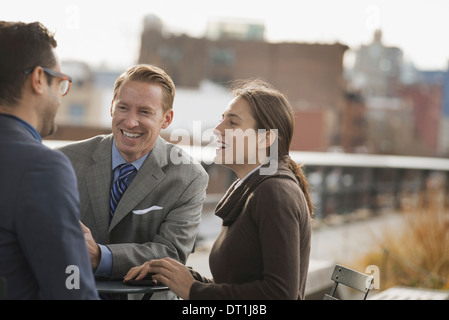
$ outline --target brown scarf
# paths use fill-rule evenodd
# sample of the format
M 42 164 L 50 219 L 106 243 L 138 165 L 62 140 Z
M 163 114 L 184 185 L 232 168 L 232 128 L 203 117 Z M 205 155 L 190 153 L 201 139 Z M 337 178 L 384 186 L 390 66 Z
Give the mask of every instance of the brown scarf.
M 239 180 L 236 181 L 231 185 L 217 205 L 215 209 L 215 214 L 223 220 L 223 226 L 230 226 L 238 217 L 242 211 L 249 197 L 261 182 L 271 178 L 278 177 L 291 179 L 297 182 L 296 178 L 286 165 L 279 161 L 279 167 L 276 173 L 271 175 L 260 175 L 260 168 L 244 180 L 240 185 L 236 187 Z

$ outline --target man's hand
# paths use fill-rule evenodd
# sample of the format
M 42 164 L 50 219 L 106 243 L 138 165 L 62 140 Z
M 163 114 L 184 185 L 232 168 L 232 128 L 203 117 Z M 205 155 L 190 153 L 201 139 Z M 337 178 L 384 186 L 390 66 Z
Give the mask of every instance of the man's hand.
M 100 249 L 98 245 L 94 239 L 89 228 L 87 228 L 80 220 L 80 222 L 84 235 L 88 251 L 91 264 L 93 269 L 97 269 L 101 258 L 101 253 Z

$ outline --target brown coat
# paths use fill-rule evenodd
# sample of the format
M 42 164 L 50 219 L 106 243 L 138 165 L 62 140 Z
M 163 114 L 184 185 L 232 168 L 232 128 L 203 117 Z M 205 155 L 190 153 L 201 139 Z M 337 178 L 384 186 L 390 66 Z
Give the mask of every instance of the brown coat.
M 280 164 L 277 174 L 263 176 L 257 171 L 247 178 L 237 189 L 234 182 L 217 206 L 215 214 L 223 219 L 223 227 L 211 251 L 209 261 L 213 280 L 209 280 L 194 272 L 195 281 L 190 292 L 190 299 L 303 299 L 305 290 L 309 261 L 311 238 L 310 216 L 304 195 L 300 188 L 294 175 L 286 166 Z

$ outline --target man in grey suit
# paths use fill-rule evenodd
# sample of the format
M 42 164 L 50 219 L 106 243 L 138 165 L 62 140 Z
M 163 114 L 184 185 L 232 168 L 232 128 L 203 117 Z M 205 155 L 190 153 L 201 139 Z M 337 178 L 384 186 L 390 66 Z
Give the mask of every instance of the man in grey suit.
M 50 149 L 42 144 L 42 138 L 52 133 L 55 129 L 54 118 L 63 96 L 70 90 L 70 77 L 60 72 L 60 65 L 54 50 L 56 43 L 52 34 L 39 22 L 29 23 L 0 21 L 0 277 L 6 280 L 6 299 L 98 299 L 96 288 L 83 233 L 79 221 L 79 199 L 75 174 L 69 160 L 61 153 Z
M 161 130 L 169 126 L 173 118 L 174 84 L 170 77 L 161 69 L 150 65 L 138 65 L 128 69 L 115 82 L 111 108 L 112 126 L 112 134 L 98 136 L 60 148 L 71 160 L 77 176 L 81 202 L 81 220 L 83 224 L 91 261 L 96 276 L 121 280 L 131 267 L 139 265 L 148 260 L 164 257 L 171 257 L 185 263 L 193 248 L 197 234 L 208 181 L 208 176 L 201 164 L 182 152 L 180 148 L 163 140 L 159 135 Z M 132 164 L 129 170 L 123 169 L 125 164 Z

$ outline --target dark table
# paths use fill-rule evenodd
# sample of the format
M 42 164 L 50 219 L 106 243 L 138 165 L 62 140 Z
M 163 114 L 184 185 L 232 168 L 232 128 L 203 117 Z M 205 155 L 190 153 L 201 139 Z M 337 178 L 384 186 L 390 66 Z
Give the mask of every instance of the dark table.
M 168 286 L 160 285 L 153 286 L 135 285 L 131 285 L 127 284 L 120 280 L 96 280 L 96 288 L 99 294 L 100 293 L 115 295 L 118 295 L 121 300 L 127 300 L 128 294 L 141 293 L 145 294 L 141 300 L 146 300 L 150 299 L 153 293 L 158 292 L 169 290 Z

